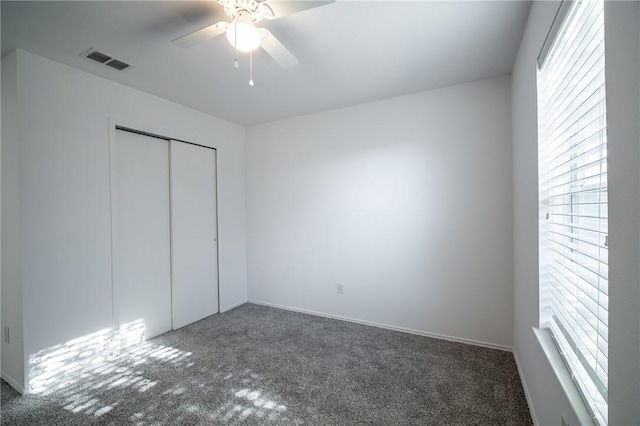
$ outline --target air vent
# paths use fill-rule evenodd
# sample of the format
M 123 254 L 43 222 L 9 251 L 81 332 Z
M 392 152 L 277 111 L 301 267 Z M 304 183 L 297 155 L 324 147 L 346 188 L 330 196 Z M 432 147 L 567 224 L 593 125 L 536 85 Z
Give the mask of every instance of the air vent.
M 115 59 L 111 56 L 107 54 L 97 51 L 92 48 L 79 55 L 110 67 L 119 71 L 123 71 L 132 68 L 131 65 L 119 60 Z
M 106 65 L 116 69 L 120 71 L 124 70 L 130 67 L 130 65 L 120 61 L 114 59 L 104 64 Z
M 99 52 L 95 51 L 94 51 L 87 55 L 87 58 L 94 60 L 103 64 L 112 59 L 112 58 Z

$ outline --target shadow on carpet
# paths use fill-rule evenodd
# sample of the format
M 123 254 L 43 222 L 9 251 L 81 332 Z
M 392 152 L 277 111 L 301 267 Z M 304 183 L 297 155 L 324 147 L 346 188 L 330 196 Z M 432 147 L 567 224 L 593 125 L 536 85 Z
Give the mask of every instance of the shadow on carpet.
M 228 312 L 216 315 L 126 349 L 104 361 L 53 384 L 39 393 L 19 396 L 3 382 L 1 408 L 2 424 L 21 425 L 73 425 L 96 424 L 112 425 L 303 424 L 341 425 L 364 424 L 394 425 L 463 424 L 495 424 L 528 425 L 532 423 L 512 353 L 249 304 L 245 304 Z

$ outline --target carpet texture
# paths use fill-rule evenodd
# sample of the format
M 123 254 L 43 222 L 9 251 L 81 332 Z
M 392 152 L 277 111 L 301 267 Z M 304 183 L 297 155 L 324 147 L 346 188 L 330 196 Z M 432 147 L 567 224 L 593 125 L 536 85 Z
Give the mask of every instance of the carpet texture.
M 494 424 L 528 425 L 532 423 L 513 356 L 508 352 L 397 332 L 341 321 L 250 304 L 245 304 L 228 312 L 216 315 L 125 350 L 102 363 L 65 379 L 64 383 L 36 395 L 19 396 L 3 382 L 1 405 L 2 424 L 21 425 L 76 425 L 93 424 L 116 425 L 297 424 L 342 425 L 367 424 L 387 425 Z

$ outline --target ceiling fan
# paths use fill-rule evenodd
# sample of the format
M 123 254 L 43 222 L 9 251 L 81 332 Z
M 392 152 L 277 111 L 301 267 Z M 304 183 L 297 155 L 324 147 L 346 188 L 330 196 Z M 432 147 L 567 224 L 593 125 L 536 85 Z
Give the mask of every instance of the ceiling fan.
M 271 20 L 309 9 L 321 6 L 335 2 L 335 0 L 216 0 L 218 4 L 222 5 L 226 14 L 231 18 L 231 22 L 221 21 L 192 32 L 172 41 L 175 45 L 187 48 L 225 33 L 229 42 L 236 51 L 234 67 L 238 69 L 237 51 L 250 52 L 250 77 L 249 84 L 253 87 L 252 64 L 252 52 L 261 46 L 283 69 L 289 69 L 298 65 L 299 61 L 278 39 L 265 28 L 259 28 L 254 25 L 265 19 Z

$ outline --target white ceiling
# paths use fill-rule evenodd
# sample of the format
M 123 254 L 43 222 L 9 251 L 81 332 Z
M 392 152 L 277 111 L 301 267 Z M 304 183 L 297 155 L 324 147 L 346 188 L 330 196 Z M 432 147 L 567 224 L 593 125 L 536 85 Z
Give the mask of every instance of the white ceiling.
M 232 68 L 234 51 L 223 35 L 188 49 L 174 46 L 170 40 L 227 17 L 215 0 L 204 1 L 1 1 L 2 53 L 17 47 L 242 125 L 250 125 L 402 95 L 510 73 L 517 53 L 530 5 L 528 1 L 370 1 L 344 0 L 257 25 L 267 27 L 301 62 L 296 68 L 284 71 L 261 49 L 254 56 L 254 87 L 248 86 L 248 56 L 240 56 L 240 70 Z M 132 70 L 120 72 L 78 56 L 91 47 L 135 66 Z

